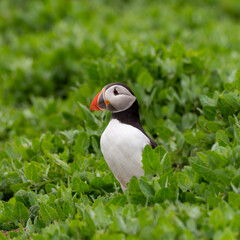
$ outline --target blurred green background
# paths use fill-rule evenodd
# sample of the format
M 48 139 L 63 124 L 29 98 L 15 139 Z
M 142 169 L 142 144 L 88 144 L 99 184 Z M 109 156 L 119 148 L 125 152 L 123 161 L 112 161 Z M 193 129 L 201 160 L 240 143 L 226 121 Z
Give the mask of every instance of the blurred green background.
M 134 1 L 72 1 L 62 0 L 24 1 L 2 0 L 0 4 L 1 58 L 1 76 L 3 96 L 2 100 L 4 104 L 10 103 L 18 106 L 29 101 L 32 96 L 40 96 L 47 97 L 51 96 L 64 98 L 68 97 L 72 87 L 84 84 L 101 86 L 111 81 L 135 81 L 138 75 L 131 76 L 125 72 L 132 60 L 138 60 L 140 56 L 152 56 L 157 54 L 161 55 L 161 44 L 167 48 L 176 42 L 182 42 L 187 50 L 192 49 L 206 58 L 208 67 L 212 69 L 220 69 L 223 73 L 231 71 L 237 66 L 239 57 L 239 32 L 240 2 L 235 0 L 224 0 L 186 1 L 177 0 L 163 1 L 146 1 L 142 0 Z M 155 81 L 163 76 L 159 74 L 154 77 Z

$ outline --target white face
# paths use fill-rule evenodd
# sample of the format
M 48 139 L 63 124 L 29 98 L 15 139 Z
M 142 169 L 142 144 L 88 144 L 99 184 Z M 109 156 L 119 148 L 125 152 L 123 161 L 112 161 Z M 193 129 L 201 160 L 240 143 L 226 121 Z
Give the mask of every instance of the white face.
M 105 102 L 108 110 L 109 110 L 114 113 L 123 111 L 127 109 L 132 106 L 133 103 L 135 102 L 136 98 L 130 91 L 123 86 L 119 85 L 114 85 L 110 87 L 105 91 L 103 91 Z

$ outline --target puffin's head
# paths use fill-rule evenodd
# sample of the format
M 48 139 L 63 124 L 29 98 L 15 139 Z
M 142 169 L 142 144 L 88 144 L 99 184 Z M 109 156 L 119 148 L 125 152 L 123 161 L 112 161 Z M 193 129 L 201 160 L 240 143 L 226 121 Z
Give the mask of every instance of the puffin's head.
M 101 91 L 101 92 L 96 95 L 91 104 L 90 109 L 92 111 L 98 111 L 109 110 L 114 113 L 121 112 L 126 110 L 132 106 L 132 105 L 136 100 L 136 98 L 134 94 L 128 86 L 122 83 L 113 83 L 106 85 Z

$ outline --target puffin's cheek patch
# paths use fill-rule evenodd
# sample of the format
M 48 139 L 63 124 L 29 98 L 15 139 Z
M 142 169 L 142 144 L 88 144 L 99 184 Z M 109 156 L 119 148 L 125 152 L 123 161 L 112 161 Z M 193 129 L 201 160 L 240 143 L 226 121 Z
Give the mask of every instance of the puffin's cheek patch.
M 118 110 L 110 104 L 107 105 L 108 110 L 113 111 L 111 112 L 116 112 Z

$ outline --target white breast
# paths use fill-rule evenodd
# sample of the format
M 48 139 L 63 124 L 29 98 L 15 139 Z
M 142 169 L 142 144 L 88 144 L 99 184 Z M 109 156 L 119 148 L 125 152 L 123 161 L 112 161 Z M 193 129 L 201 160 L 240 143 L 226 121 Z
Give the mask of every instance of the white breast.
M 144 174 L 142 167 L 142 152 L 145 145 L 150 144 L 149 139 L 138 129 L 130 125 L 121 123 L 117 119 L 112 119 L 103 133 L 100 140 L 101 150 L 106 161 L 109 167 L 115 176 L 121 184 L 123 190 L 125 189 L 127 184 L 133 176 L 139 177 Z

